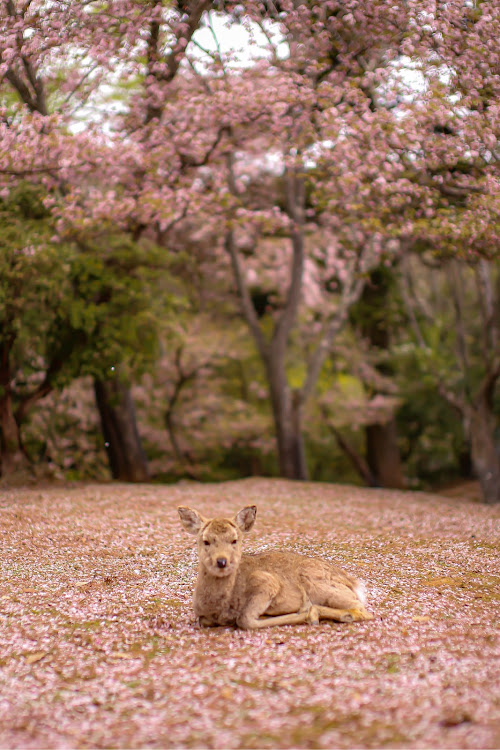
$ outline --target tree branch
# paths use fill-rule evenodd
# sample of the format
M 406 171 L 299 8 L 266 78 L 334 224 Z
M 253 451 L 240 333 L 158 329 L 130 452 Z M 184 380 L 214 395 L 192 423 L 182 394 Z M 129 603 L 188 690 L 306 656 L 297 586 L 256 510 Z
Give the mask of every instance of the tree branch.
M 37 108 L 36 103 L 28 86 L 27 85 L 14 70 L 13 68 L 9 68 L 9 70 L 5 73 L 5 77 L 7 80 L 18 94 L 22 102 L 27 105 L 31 112 L 37 112 Z
M 23 56 L 21 57 L 23 64 L 29 82 L 35 94 L 36 111 L 44 116 L 48 116 L 48 111 L 43 83 L 37 75 L 31 62 L 27 57 Z
M 490 405 L 492 402 L 496 383 L 500 376 L 500 355 L 498 352 L 495 358 L 491 363 L 480 385 L 476 399 L 477 402 L 484 400 Z
M 466 401 L 456 394 L 452 392 L 445 386 L 437 373 L 433 372 L 434 376 L 438 379 L 437 385 L 438 391 L 443 398 L 452 406 L 462 419 L 464 418 L 468 411 L 468 406 Z
M 450 290 L 455 312 L 457 343 L 457 357 L 461 364 L 466 395 L 470 395 L 470 391 L 468 383 L 468 374 L 470 369 L 470 365 L 467 347 L 462 305 L 464 291 L 459 271 L 453 260 L 449 265 L 450 273 L 446 275 L 448 280 L 448 286 Z
M 284 348 L 295 322 L 302 293 L 305 252 L 304 231 L 305 187 L 303 176 L 298 174 L 296 169 L 287 168 L 285 172 L 285 183 L 287 212 L 292 222 L 291 238 L 292 248 L 292 256 L 290 276 L 290 282 L 283 311 L 276 324 L 273 336 L 273 345 Z
M 211 7 L 211 0 L 193 0 L 190 8 L 185 31 L 177 40 L 170 52 L 165 58 L 160 55 L 160 36 L 161 26 L 158 20 L 151 21 L 150 34 L 148 42 L 148 71 L 158 82 L 170 83 L 176 75 L 187 47 L 194 33 L 198 28 L 203 13 Z M 162 105 L 148 104 L 145 120 L 146 124 L 161 116 L 162 110 Z M 155 63 L 164 62 L 168 72 L 155 70 Z M 153 7 L 162 8 L 161 0 L 155 0 Z
M 267 362 L 269 355 L 269 347 L 265 339 L 259 323 L 257 315 L 248 289 L 244 280 L 239 255 L 234 240 L 234 234 L 233 230 L 229 230 L 226 234 L 225 241 L 225 248 L 230 257 L 234 277 L 242 311 L 252 334 L 255 340 L 260 354 L 264 362 Z
M 479 294 L 479 300 L 483 313 L 483 330 L 484 354 L 486 361 L 492 353 L 497 353 L 500 339 L 500 300 L 495 298 L 495 293 L 491 275 L 491 263 L 481 258 L 475 270 Z
M 419 323 L 415 308 L 414 300 L 410 286 L 410 275 L 407 262 L 403 253 L 401 264 L 402 269 L 401 280 L 401 286 L 402 298 L 414 333 L 419 347 L 425 350 L 429 348 L 426 342 Z
M 223 125 L 219 129 L 217 134 L 213 142 L 204 155 L 198 159 L 196 159 L 192 156 L 179 153 L 179 157 L 181 162 L 181 168 L 184 169 L 203 166 L 206 165 L 220 143 L 224 134 L 228 134 L 230 130 L 229 126 Z
M 15 413 L 15 418 L 18 425 L 22 424 L 25 418 L 31 409 L 36 403 L 44 398 L 53 391 L 54 387 L 50 382 L 48 375 L 47 375 L 41 384 L 29 394 L 23 397 Z
M 65 167 L 61 166 L 49 166 L 45 167 L 35 167 L 22 170 L 0 168 L 0 174 L 5 174 L 7 175 L 20 177 L 28 175 L 43 173 L 49 173 L 62 170 Z M 79 166 L 78 164 L 73 166 Z
M 83 84 L 88 77 L 99 67 L 99 63 L 95 63 L 94 65 L 90 67 L 80 79 L 69 93 L 68 93 L 63 102 L 63 106 L 67 104 L 71 98 L 78 90 Z
M 303 405 L 311 394 L 315 386 L 326 358 L 331 349 L 335 337 L 341 329 L 345 322 L 350 308 L 359 298 L 361 294 L 365 283 L 365 279 L 353 270 L 349 283 L 345 285 L 342 291 L 340 303 L 333 317 L 327 321 L 319 343 L 310 360 L 305 381 L 300 391 L 300 400 Z
M 198 371 L 196 368 L 190 372 L 185 373 L 182 367 L 182 358 L 183 346 L 178 346 L 175 353 L 175 362 L 179 377 L 175 381 L 173 390 L 168 400 L 165 412 L 165 423 L 174 451 L 178 460 L 182 462 L 185 461 L 192 463 L 190 456 L 186 451 L 181 451 L 175 433 L 175 427 L 173 417 L 174 408 L 185 385 L 194 380 Z
M 402 282 L 401 286 L 402 296 L 418 346 L 422 351 L 429 352 L 431 348 L 426 342 L 419 324 L 409 284 L 409 271 L 407 267 L 407 263 L 403 257 L 401 264 L 403 271 L 401 278 Z M 462 419 L 467 411 L 467 404 L 465 399 L 449 390 L 444 384 L 438 371 L 429 363 L 429 368 L 434 379 L 439 393 L 458 413 Z
M 367 486 L 372 487 L 377 487 L 376 479 L 371 470 L 366 460 L 328 419 L 328 415 L 326 409 L 322 409 L 323 418 L 328 428 L 336 438 L 337 443 L 341 449 L 347 456 L 358 473 Z

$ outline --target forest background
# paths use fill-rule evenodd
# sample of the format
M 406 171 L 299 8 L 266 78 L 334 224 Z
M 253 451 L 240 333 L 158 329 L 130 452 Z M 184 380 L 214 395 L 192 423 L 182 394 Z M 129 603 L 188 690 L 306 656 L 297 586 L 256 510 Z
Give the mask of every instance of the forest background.
M 457 478 L 477 477 L 485 502 L 500 502 L 500 280 L 499 263 L 500 9 L 494 0 L 384 0 L 227 2 L 147 0 L 2 0 L 0 7 L 0 407 L 1 480 L 8 482 L 18 476 L 173 481 L 183 478 L 214 480 L 260 475 L 417 488 L 442 485 Z

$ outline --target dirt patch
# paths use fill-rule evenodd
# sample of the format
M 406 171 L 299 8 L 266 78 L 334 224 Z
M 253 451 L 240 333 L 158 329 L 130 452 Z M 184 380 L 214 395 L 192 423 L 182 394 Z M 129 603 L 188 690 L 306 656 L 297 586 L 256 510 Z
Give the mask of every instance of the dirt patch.
M 498 629 L 500 588 L 498 558 L 500 508 L 434 495 L 359 489 L 353 487 L 254 479 L 215 485 L 188 484 L 178 486 L 82 485 L 6 490 L 0 497 L 1 570 L 0 585 L 0 746 L 4 748 L 131 747 L 332 748 L 495 748 L 500 746 L 500 699 L 493 687 L 500 682 Z M 258 520 L 246 543 L 249 550 L 284 548 L 333 559 L 366 581 L 374 622 L 348 625 L 329 623 L 246 632 L 228 629 L 198 630 L 192 622 L 191 599 L 196 572 L 195 541 L 181 530 L 175 509 L 178 504 L 191 504 L 207 516 L 233 513 L 249 502 L 258 505 Z
M 459 481 L 435 490 L 438 493 L 446 497 L 459 498 L 480 502 L 482 497 L 482 493 L 480 485 L 478 481 Z

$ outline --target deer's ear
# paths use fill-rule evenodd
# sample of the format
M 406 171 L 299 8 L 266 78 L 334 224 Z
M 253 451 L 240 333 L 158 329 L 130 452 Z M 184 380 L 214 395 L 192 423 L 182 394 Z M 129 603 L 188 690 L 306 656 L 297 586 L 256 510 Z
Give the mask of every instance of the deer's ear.
M 234 519 L 235 523 L 242 532 L 247 532 L 251 529 L 255 522 L 257 509 L 255 505 L 247 506 L 238 512 Z
M 206 520 L 204 517 L 195 510 L 185 506 L 179 506 L 177 509 L 179 514 L 181 523 L 186 531 L 191 534 L 196 535 Z

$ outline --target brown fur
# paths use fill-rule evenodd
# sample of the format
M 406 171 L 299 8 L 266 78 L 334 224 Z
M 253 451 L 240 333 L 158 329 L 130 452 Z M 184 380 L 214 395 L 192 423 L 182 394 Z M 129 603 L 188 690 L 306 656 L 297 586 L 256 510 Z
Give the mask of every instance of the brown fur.
M 194 595 L 194 610 L 201 626 L 234 625 L 246 629 L 260 628 L 275 625 L 307 623 L 317 624 L 320 619 L 329 619 L 341 622 L 348 622 L 373 619 L 364 606 L 364 591 L 361 582 L 320 558 L 303 556 L 292 552 L 278 551 L 249 554 L 242 554 L 243 533 L 252 529 L 256 515 L 256 506 L 246 506 L 232 519 L 225 518 L 207 519 L 191 508 L 180 506 L 178 510 L 182 525 L 188 532 L 197 535 L 199 562 L 199 569 Z

